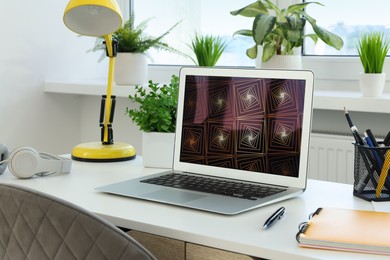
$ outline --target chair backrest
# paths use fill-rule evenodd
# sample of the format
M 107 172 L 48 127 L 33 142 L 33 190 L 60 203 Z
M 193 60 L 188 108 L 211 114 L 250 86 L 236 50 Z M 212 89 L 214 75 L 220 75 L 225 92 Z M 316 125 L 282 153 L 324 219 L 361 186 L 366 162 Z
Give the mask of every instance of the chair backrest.
M 107 259 L 112 260 L 137 259 L 155 259 L 153 255 L 127 234 L 108 222 L 80 207 L 46 194 L 18 186 L 6 184 L 0 184 L 0 259 L 9 259 L 70 260 L 74 259 L 83 260 L 92 260 Z

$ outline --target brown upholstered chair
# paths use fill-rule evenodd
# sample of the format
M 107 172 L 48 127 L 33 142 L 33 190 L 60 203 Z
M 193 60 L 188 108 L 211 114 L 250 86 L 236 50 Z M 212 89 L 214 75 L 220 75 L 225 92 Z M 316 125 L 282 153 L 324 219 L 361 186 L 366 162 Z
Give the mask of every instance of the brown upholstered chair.
M 112 260 L 137 259 L 156 259 L 148 251 L 132 238 L 118 228 L 99 217 L 77 206 L 51 196 L 29 189 L 14 185 L 0 184 L 0 259 L 7 259 L 16 260 L 20 259 L 43 260 L 70 260 L 74 259 L 83 260 L 92 260 L 107 259 Z

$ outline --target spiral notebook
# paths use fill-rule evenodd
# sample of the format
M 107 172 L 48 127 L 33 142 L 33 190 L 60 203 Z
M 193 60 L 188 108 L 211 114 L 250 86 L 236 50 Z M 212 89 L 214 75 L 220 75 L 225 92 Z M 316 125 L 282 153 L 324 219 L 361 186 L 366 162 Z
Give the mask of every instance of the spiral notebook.
M 390 223 L 390 213 L 386 212 L 381 212 L 357 210 L 332 208 L 318 208 L 311 216 L 309 221 L 300 224 L 299 231 L 296 236 L 300 246 L 305 247 L 336 250 L 390 255 L 390 233 L 387 228 Z

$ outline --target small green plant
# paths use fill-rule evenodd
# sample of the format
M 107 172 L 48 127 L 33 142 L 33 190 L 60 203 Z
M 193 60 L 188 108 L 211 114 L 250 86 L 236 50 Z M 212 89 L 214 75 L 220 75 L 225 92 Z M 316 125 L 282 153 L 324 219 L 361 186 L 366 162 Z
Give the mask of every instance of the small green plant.
M 207 35 L 203 36 L 197 34 L 193 39 L 191 45 L 189 45 L 196 57 L 196 60 L 191 58 L 196 65 L 201 66 L 206 66 L 211 67 L 215 66 L 227 46 L 226 42 L 222 38 L 218 36 Z
M 152 48 L 154 49 L 168 51 L 174 53 L 183 54 L 163 41 L 163 38 L 169 34 L 175 27 L 179 25 L 180 21 L 175 24 L 169 29 L 158 37 L 154 37 L 146 34 L 145 31 L 149 22 L 152 19 L 148 19 L 143 21 L 136 26 L 134 20 L 134 15 L 132 14 L 128 20 L 116 31 L 112 34 L 113 38 L 118 41 L 118 47 L 117 51 L 122 53 L 139 53 L 147 55 L 147 51 Z M 99 37 L 96 41 L 94 46 L 91 51 L 105 50 L 106 48 L 103 37 Z M 105 57 L 105 53 L 103 53 L 103 57 L 101 59 Z
M 368 32 L 370 33 L 365 33 L 360 36 L 357 47 L 358 53 L 362 64 L 364 69 L 364 73 L 382 73 L 385 59 L 389 49 L 390 45 L 389 40 L 384 38 L 384 32 Z
M 279 9 L 275 4 L 268 0 L 257 0 L 251 4 L 235 11 L 229 12 L 233 15 L 240 15 L 246 17 L 254 17 L 254 20 L 252 29 L 243 29 L 234 33 L 234 35 L 240 35 L 250 37 L 255 41 L 255 45 L 247 50 L 246 55 L 253 59 L 257 57 L 257 45 L 263 46 L 262 62 L 268 61 L 273 55 L 292 55 L 294 48 L 302 46 L 305 37 L 310 37 L 316 43 L 319 38 L 328 45 L 339 50 L 343 47 L 343 40 L 338 36 L 317 25 L 317 21 L 307 14 L 304 9 L 307 5 L 312 4 L 323 5 L 318 2 L 307 2 L 291 5 L 287 8 L 283 9 Z M 309 22 L 313 29 L 314 33 L 305 35 L 304 30 L 306 22 Z
M 163 86 L 150 80 L 147 88 L 137 85 L 135 88 L 137 94 L 129 95 L 129 99 L 134 103 L 139 104 L 139 108 L 129 109 L 127 107 L 126 112 L 134 123 L 139 126 L 139 129 L 146 132 L 174 132 L 176 125 L 176 113 L 178 97 L 179 79 L 177 75 L 172 75 L 170 84 L 164 84 Z
M 150 49 L 150 48 L 154 48 L 159 50 L 163 50 L 175 52 L 176 50 L 167 44 L 161 40 L 172 31 L 180 22 L 177 23 L 164 33 L 157 37 L 153 37 L 145 34 L 144 32 L 150 19 L 142 21 L 139 25 L 135 25 L 134 20 L 134 15 L 132 15 L 129 20 L 124 23 L 122 27 L 113 33 L 113 37 L 118 41 L 118 52 L 144 53 Z

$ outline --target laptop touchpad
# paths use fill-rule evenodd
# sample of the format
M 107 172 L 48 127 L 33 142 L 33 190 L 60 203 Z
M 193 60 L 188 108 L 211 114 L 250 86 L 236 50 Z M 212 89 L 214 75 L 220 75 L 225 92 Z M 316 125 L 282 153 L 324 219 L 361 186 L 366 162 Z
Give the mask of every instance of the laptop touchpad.
M 177 203 L 183 203 L 198 199 L 199 199 L 206 196 L 204 195 L 195 194 L 193 193 L 184 191 L 180 191 L 174 190 L 175 191 L 170 190 L 166 189 L 168 190 L 162 190 L 153 192 L 146 194 L 144 194 L 144 197 L 148 198 L 153 200 L 170 202 Z

